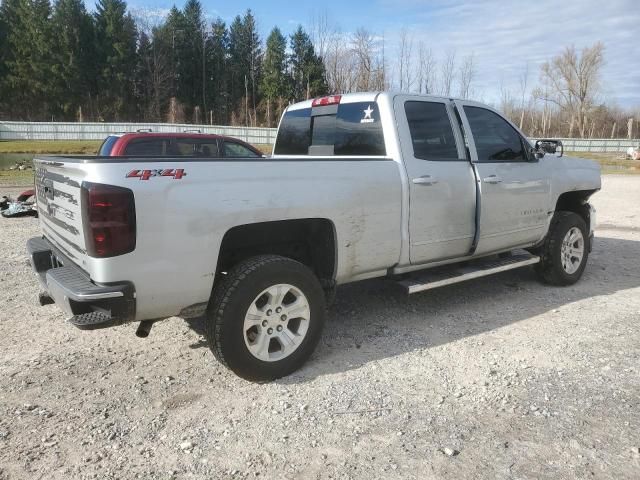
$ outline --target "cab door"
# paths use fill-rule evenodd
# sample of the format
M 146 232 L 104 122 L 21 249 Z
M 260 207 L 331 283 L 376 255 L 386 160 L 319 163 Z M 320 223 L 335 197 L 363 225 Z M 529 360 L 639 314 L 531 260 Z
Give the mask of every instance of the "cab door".
M 479 240 L 475 254 L 482 254 L 535 243 L 544 236 L 549 215 L 550 189 L 550 178 L 548 170 L 544 168 L 544 163 L 535 158 L 530 151 L 530 145 L 524 136 L 509 122 L 496 112 L 484 105 L 466 101 L 455 101 L 461 117 L 472 160 L 476 168 L 480 183 L 481 199 L 479 230 Z
M 466 156 L 461 135 L 450 100 L 420 96 L 403 96 L 395 97 L 394 103 L 401 148 L 409 184 L 409 254 L 411 264 L 419 264 L 469 255 L 475 231 L 476 188 L 472 167 Z

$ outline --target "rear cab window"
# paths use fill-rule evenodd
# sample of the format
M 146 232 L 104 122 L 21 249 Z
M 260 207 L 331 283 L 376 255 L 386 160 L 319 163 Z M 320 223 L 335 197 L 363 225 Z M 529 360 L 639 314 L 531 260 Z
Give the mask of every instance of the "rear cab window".
M 106 138 L 103 142 L 98 151 L 98 156 L 110 156 L 113 147 L 117 141 L 120 137 L 112 135 Z
M 274 151 L 276 155 L 344 156 L 385 156 L 386 152 L 383 132 L 378 105 L 374 100 L 370 102 L 361 102 L 343 103 L 290 110 L 284 114 L 279 128 Z

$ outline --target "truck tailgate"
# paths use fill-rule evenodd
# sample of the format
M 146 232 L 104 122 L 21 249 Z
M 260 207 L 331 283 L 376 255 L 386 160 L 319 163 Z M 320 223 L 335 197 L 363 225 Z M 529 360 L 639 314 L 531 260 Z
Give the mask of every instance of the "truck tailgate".
M 85 173 L 82 169 L 83 163 L 65 163 L 63 158 L 34 158 L 35 180 L 35 187 L 40 226 L 44 235 L 48 240 L 71 260 L 78 265 L 84 268 L 86 261 L 86 252 L 81 209 L 81 186 Z

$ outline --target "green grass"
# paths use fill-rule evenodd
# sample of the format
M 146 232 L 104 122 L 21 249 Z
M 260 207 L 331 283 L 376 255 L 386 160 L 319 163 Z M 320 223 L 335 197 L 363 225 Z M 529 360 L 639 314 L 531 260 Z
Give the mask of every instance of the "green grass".
M 11 140 L 7 141 L 0 141 L 0 154 L 18 153 L 35 154 L 96 154 L 102 141 L 80 140 Z
M 564 152 L 568 156 L 590 159 L 598 162 L 601 166 L 603 174 L 640 174 L 640 161 L 633 160 L 625 158 L 624 153 L 618 152 Z

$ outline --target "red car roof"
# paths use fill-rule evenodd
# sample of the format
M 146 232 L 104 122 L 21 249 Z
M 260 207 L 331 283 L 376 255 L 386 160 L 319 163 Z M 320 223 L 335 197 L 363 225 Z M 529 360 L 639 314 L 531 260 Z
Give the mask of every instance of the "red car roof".
M 225 135 L 211 134 L 192 133 L 186 132 L 180 133 L 142 132 L 136 132 L 134 133 L 128 133 L 120 134 L 110 151 L 109 156 L 118 156 L 125 155 L 125 151 L 128 144 L 132 141 L 141 138 L 188 138 L 196 140 L 219 140 L 230 141 L 241 144 L 262 157 L 262 152 L 250 144 L 239 139 Z

